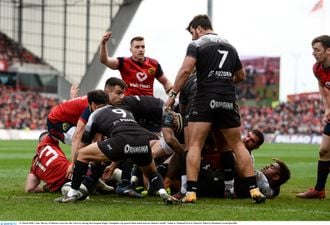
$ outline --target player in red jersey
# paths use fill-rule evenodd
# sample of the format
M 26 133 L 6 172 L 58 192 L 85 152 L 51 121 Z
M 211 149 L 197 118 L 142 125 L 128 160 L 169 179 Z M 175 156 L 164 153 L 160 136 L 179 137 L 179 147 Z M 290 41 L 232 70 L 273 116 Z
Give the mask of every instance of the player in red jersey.
M 325 191 L 325 187 L 327 179 L 330 169 L 330 125 L 330 35 L 324 35 L 316 37 L 312 41 L 313 55 L 316 60 L 316 62 L 313 67 L 313 72 L 318 81 L 319 91 L 322 99 L 324 103 L 325 112 L 323 118 L 323 122 L 326 124 L 323 131 L 321 144 L 319 150 L 319 157 L 317 173 L 317 178 L 316 185 L 312 188 L 305 192 L 299 193 L 296 196 L 300 198 L 317 198 L 321 199 L 326 197 Z
M 145 45 L 143 37 L 134 37 L 131 41 L 130 46 L 130 50 L 133 56 L 129 57 L 120 57 L 116 58 L 112 57 L 108 57 L 107 43 L 111 36 L 113 32 L 108 32 L 103 35 L 100 47 L 100 61 L 105 65 L 111 69 L 115 70 L 119 70 L 122 78 L 127 84 L 128 86 L 125 93 L 126 96 L 133 95 L 148 95 L 153 96 L 154 79 L 156 78 L 163 86 L 167 94 L 172 87 L 172 84 L 169 80 L 165 75 L 160 65 L 157 60 L 145 56 Z
M 59 141 L 49 136 L 48 130 L 40 134 L 39 139 L 39 143 L 37 147 L 35 156 L 32 160 L 32 164 L 30 168 L 29 174 L 27 176 L 25 186 L 25 192 L 29 193 L 52 192 L 56 192 L 60 190 L 63 185 L 67 182 L 71 180 L 72 175 L 68 176 L 67 171 L 70 166 L 71 166 L 71 162 L 67 159 L 65 154 L 60 147 Z M 91 193 L 96 189 L 103 192 L 107 191 L 113 191 L 113 188 L 107 185 L 100 181 L 98 182 L 91 182 L 95 175 L 91 174 L 83 182 L 85 186 Z M 41 186 L 41 182 L 45 182 L 45 185 Z
M 47 131 L 41 134 L 39 138 L 39 143 L 37 147 L 36 154 L 33 159 L 31 168 L 26 180 L 25 188 L 25 192 L 45 192 L 44 188 L 39 185 L 43 180 L 46 184 L 45 189 L 53 192 L 57 191 L 61 188 L 63 184 L 69 180 L 66 173 L 71 163 L 69 161 L 62 150 L 59 145 L 59 141 L 54 139 L 49 136 Z
M 108 103 L 108 95 L 104 92 L 100 90 L 96 90 L 90 92 L 85 96 L 75 98 L 64 102 L 54 107 L 49 114 L 47 118 L 47 128 L 52 137 L 56 138 L 62 142 L 67 144 L 71 144 L 72 136 L 74 134 L 76 125 L 79 119 L 82 123 L 87 123 L 88 117 L 91 112 L 97 108 L 104 105 Z

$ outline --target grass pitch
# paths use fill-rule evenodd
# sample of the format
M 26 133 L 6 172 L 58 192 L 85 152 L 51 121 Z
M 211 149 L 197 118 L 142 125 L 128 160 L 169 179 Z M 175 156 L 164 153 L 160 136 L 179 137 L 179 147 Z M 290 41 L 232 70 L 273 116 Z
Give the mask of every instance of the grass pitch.
M 316 171 L 318 156 L 318 145 L 290 144 L 265 144 L 254 153 L 256 160 L 256 169 L 272 162 L 271 157 L 277 157 L 286 162 L 291 171 L 291 179 L 282 188 L 279 197 L 268 201 L 264 204 L 257 205 L 250 199 L 221 199 L 199 198 L 196 204 L 172 205 L 164 205 L 159 197 L 147 197 L 143 199 L 135 199 L 119 197 L 115 194 L 105 195 L 92 195 L 90 200 L 73 204 L 61 204 L 53 202 L 54 198 L 59 197 L 60 193 L 50 193 L 28 194 L 24 193 L 24 184 L 36 146 L 36 141 L 1 141 L 0 148 L 0 221 L 326 221 L 330 220 L 330 194 L 327 190 L 327 198 L 323 200 L 305 200 L 296 198 L 295 194 L 314 186 L 316 178 Z M 65 151 L 69 152 L 68 146 L 62 146 Z M 326 186 L 329 187 L 330 180 Z

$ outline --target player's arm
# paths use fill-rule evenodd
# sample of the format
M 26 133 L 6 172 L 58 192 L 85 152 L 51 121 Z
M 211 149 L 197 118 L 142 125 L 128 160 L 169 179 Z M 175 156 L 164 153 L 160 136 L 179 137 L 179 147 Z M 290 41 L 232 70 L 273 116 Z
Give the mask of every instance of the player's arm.
M 156 78 L 163 86 L 166 93 L 167 95 L 171 89 L 172 89 L 173 85 L 171 81 L 163 74 L 161 76 Z
M 78 85 L 77 84 L 73 84 L 71 87 L 70 92 L 70 99 L 72 99 L 78 97 L 78 94 L 79 90 L 80 90 Z
M 233 79 L 233 83 L 235 84 L 245 80 L 246 78 L 246 74 L 244 70 L 245 69 L 241 69 L 237 71 L 234 73 Z
M 175 136 L 173 129 L 169 127 L 164 127 L 163 126 L 162 131 L 164 138 L 165 141 L 173 151 L 180 154 L 184 152 L 184 148 L 183 147 Z
M 77 123 L 75 132 L 72 138 L 71 153 L 71 158 L 72 162 L 75 162 L 77 154 L 79 148 L 81 148 L 83 144 L 82 144 L 81 140 L 84 133 L 85 127 L 86 124 L 83 121 L 79 120 L 78 119 L 78 123 Z
M 191 74 L 195 67 L 196 59 L 197 58 L 192 57 L 188 55 L 188 56 L 185 57 L 181 67 L 180 68 L 178 72 L 172 89 L 169 94 L 169 97 L 165 104 L 165 107 L 170 107 L 174 104 L 176 95 L 180 92 L 183 87 L 188 79 L 190 74 Z
M 40 181 L 40 180 L 35 174 L 31 173 L 30 172 L 27 176 L 25 186 L 25 192 L 28 193 L 37 193 L 44 192 L 43 188 L 40 185 L 39 187 Z
M 112 34 L 112 32 L 106 32 L 103 37 L 100 46 L 100 52 L 99 59 L 100 57 L 100 62 L 105 65 L 112 69 L 117 69 L 119 64 L 119 62 L 117 58 L 107 56 L 110 54 L 108 54 L 107 43 L 110 38 Z

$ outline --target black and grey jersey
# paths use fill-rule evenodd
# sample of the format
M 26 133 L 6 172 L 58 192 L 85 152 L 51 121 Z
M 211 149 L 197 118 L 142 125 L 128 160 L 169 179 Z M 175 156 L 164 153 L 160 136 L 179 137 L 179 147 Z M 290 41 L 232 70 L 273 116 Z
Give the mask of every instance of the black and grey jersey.
M 197 80 L 196 74 L 194 73 L 195 74 L 190 75 L 186 83 L 180 93 L 179 98 L 179 104 L 185 105 L 187 108 L 188 109 L 191 103 L 193 98 L 194 98 L 196 92 Z
M 234 73 L 243 68 L 236 49 L 232 45 L 218 35 L 214 34 L 206 34 L 190 43 L 187 49 L 186 56 L 188 56 L 196 58 L 197 86 L 197 90 L 196 97 L 203 95 L 212 94 L 225 96 L 229 100 L 236 100 L 235 91 L 235 87 L 233 83 L 233 77 Z
M 150 129 L 153 127 L 161 127 L 161 123 L 163 114 L 163 109 L 164 103 L 162 99 L 151 96 L 125 96 L 122 102 L 121 107 L 130 111 L 133 115 L 135 119 L 141 126 L 147 128 L 145 129 Z
M 96 133 L 100 133 L 108 138 L 110 138 L 118 133 L 133 134 L 137 135 L 144 134 L 148 133 L 148 131 L 141 127 L 136 121 L 133 116 L 131 112 L 122 108 L 108 105 L 94 111 L 90 116 L 86 125 L 85 130 L 82 141 L 85 143 L 90 143 L 93 139 Z

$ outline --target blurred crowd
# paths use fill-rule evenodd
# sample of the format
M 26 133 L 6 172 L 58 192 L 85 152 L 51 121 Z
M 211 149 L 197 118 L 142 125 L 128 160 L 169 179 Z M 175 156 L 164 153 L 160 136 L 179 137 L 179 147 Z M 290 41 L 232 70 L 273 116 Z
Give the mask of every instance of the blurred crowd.
M 4 85 L 0 85 L 0 116 L 0 129 L 24 129 L 28 130 L 41 129 L 46 129 L 46 119 L 49 112 L 52 107 L 59 103 L 59 101 L 57 98 L 47 97 L 43 96 L 36 92 L 26 91 L 23 92 L 12 87 Z
M 302 100 L 296 100 L 289 102 L 284 102 L 279 104 L 275 107 L 257 106 L 241 106 L 242 126 L 242 130 L 248 130 L 256 128 L 261 129 L 264 133 L 287 134 L 322 134 L 322 123 L 321 125 L 323 111 L 321 101 L 316 99 L 309 100 L 306 99 Z M 56 98 L 43 96 L 36 92 L 23 92 L 10 86 L 0 85 L 0 129 L 45 129 L 47 115 L 52 107 L 59 103 L 59 99 Z
M 288 102 L 284 102 L 279 104 L 275 107 L 267 107 L 263 106 L 253 107 L 241 107 L 241 113 L 243 126 L 245 130 L 253 129 L 257 128 L 261 130 L 265 133 L 282 134 L 321 134 L 323 129 L 322 122 L 322 116 L 324 113 L 322 103 L 320 99 L 304 99 L 302 100 L 296 100 Z

